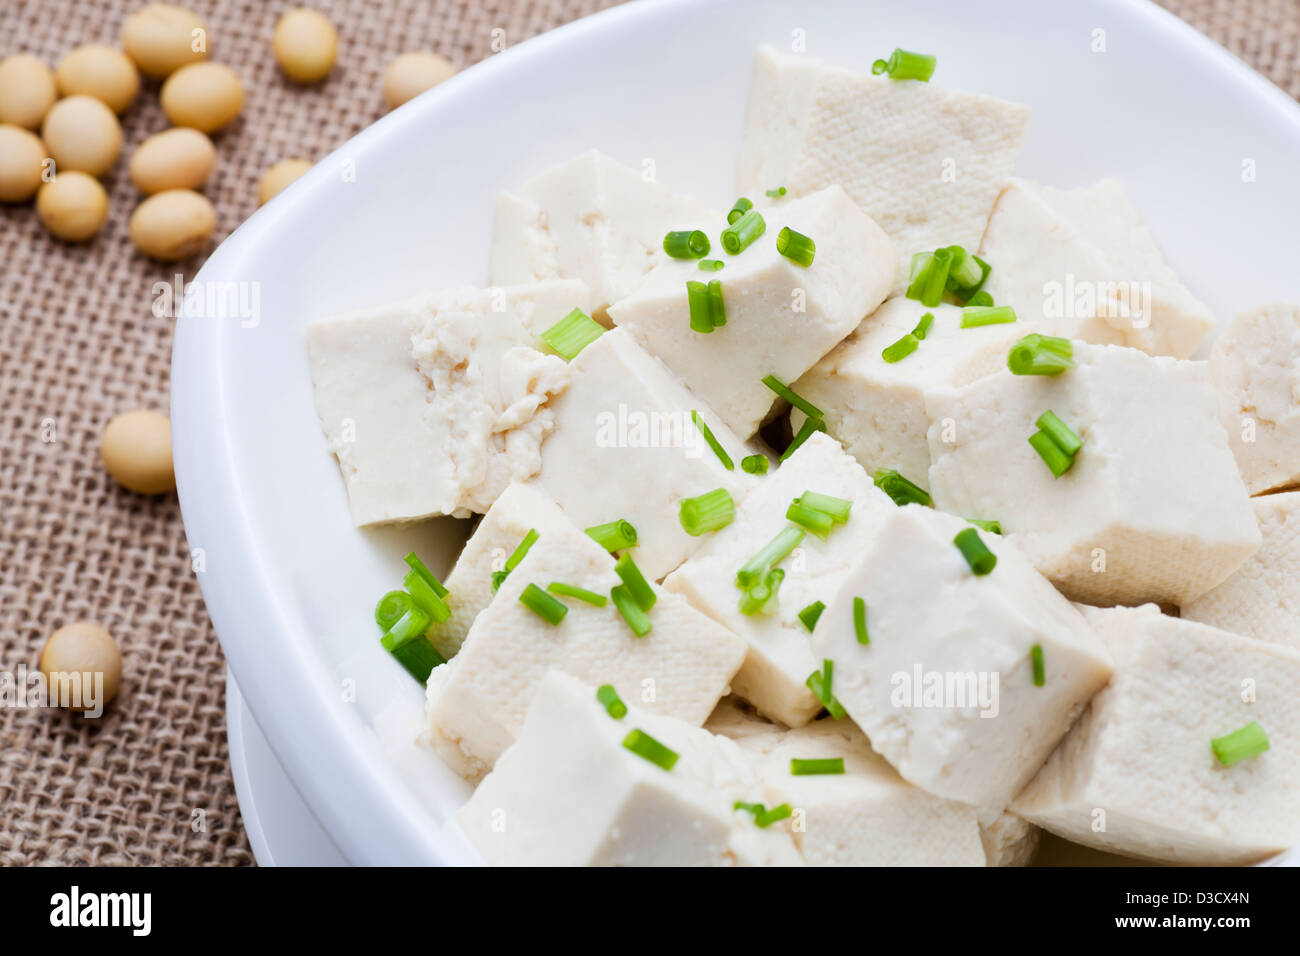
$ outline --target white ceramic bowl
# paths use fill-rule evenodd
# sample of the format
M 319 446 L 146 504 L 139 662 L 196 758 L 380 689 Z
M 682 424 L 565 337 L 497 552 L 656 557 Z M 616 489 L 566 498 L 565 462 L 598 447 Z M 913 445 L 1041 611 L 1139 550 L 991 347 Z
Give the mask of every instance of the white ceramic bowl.
M 347 858 L 358 864 L 418 864 L 473 859 L 442 824 L 469 792 L 465 784 L 409 741 L 420 721 L 423 691 L 381 650 L 371 614 L 376 599 L 401 579 L 401 555 L 412 546 L 444 572 L 463 537 L 463 524 L 445 519 L 402 530 L 360 532 L 349 522 L 344 490 L 314 413 L 302 328 L 310 320 L 438 285 L 485 282 L 492 207 L 496 191 L 593 145 L 634 166 L 653 160 L 659 181 L 727 208 L 754 50 L 763 41 L 785 47 L 801 35 L 810 55 L 863 68 L 898 45 L 938 55 L 938 82 L 1027 102 L 1035 112 L 1019 172 L 1064 187 L 1114 175 L 1127 186 L 1183 280 L 1222 317 L 1273 298 L 1296 298 L 1294 212 L 1300 209 L 1300 110 L 1290 99 L 1203 36 L 1152 4 L 1125 0 L 1061 3 L 995 0 L 974 4 L 929 0 L 786 2 L 779 0 L 648 0 L 604 12 L 493 56 L 374 124 L 325 160 L 231 235 L 195 278 L 207 290 L 259 290 L 261 315 L 191 316 L 179 319 L 173 355 L 172 413 L 177 483 L 191 549 L 202 549 L 201 587 L 227 657 L 260 727 L 309 806 Z

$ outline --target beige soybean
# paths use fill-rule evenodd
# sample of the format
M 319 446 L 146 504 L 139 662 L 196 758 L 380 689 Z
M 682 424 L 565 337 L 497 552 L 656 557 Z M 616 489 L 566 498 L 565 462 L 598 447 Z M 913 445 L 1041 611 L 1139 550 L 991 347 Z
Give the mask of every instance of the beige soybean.
M 277 163 L 268 169 L 259 183 L 258 192 L 259 205 L 263 205 L 286 188 L 294 181 L 309 170 L 314 165 L 310 161 L 299 159 L 289 159 Z
M 101 441 L 101 455 L 108 473 L 120 484 L 131 491 L 146 494 L 157 494 L 172 491 L 175 487 L 171 446 L 170 422 L 167 416 L 148 410 L 134 410 L 116 415 L 106 426 Z
M 110 702 L 119 690 L 122 674 L 121 654 L 113 638 L 101 626 L 88 621 L 77 621 L 58 629 L 48 638 L 39 658 L 38 667 L 45 676 L 51 701 L 76 711 L 96 710 Z M 102 683 L 96 689 L 94 676 L 87 682 L 86 673 L 102 675 Z
M 129 170 L 132 181 L 141 192 L 150 195 L 169 189 L 198 189 L 206 182 L 215 165 L 216 151 L 212 142 L 203 132 L 187 127 L 176 127 L 150 136 L 137 148 L 130 161 Z
M 14 124 L 0 125 L 0 202 L 11 203 L 24 202 L 30 199 L 41 185 L 46 151 L 41 139 L 33 133 Z
M 125 21 L 122 31 L 122 44 L 125 51 L 143 73 L 152 78 L 163 79 L 183 66 L 201 61 L 207 57 L 207 30 L 202 20 L 194 13 L 184 8 L 169 4 L 151 4 L 134 13 Z
M 122 131 L 114 112 L 101 101 L 88 95 L 76 95 L 58 101 L 49 111 L 42 126 L 42 137 L 50 156 L 56 163 L 55 172 L 78 171 L 100 177 L 108 172 L 116 161 L 122 146 Z
M 102 228 L 108 216 L 108 196 L 101 183 L 87 173 L 75 171 L 58 172 L 53 180 L 43 183 L 37 192 L 36 207 L 39 218 L 50 233 L 60 239 L 75 242 L 90 238 Z
M 130 106 L 139 92 L 140 80 L 135 64 L 119 50 L 100 44 L 85 44 L 67 53 L 57 64 L 55 76 L 60 94 L 65 97 L 80 94 L 92 96 L 109 106 L 115 113 L 121 114 Z
M 161 104 L 166 115 L 174 125 L 192 127 L 206 133 L 212 133 L 235 121 L 242 109 L 244 94 L 238 75 L 224 64 L 206 62 L 188 65 L 176 71 L 164 83 L 161 90 Z
M 168 189 L 147 198 L 135 210 L 130 217 L 129 230 L 132 241 L 143 254 L 161 261 L 174 261 L 186 258 L 202 249 L 210 239 L 216 224 L 216 212 L 211 202 L 197 192 L 185 189 Z
M 57 96 L 54 74 L 45 63 L 33 56 L 25 54 L 15 54 L 0 61 L 0 123 L 16 125 L 31 130 L 38 129 Z
M 383 79 L 383 95 L 389 109 L 394 109 L 427 90 L 439 84 L 454 75 L 456 69 L 450 61 L 432 52 L 421 51 L 403 54 L 393 61 L 386 70 Z
M 287 12 L 279 19 L 273 31 L 272 46 L 274 55 L 281 68 L 293 81 L 303 84 L 314 83 L 326 77 L 334 66 L 337 56 L 338 34 L 330 20 L 316 10 L 299 8 Z

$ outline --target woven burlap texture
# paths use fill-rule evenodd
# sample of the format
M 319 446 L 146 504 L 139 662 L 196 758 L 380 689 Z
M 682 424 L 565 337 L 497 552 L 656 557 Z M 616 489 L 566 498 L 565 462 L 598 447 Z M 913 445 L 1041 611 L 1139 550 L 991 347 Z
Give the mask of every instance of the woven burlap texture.
M 127 239 L 127 219 L 138 198 L 121 163 L 107 179 L 112 205 L 111 221 L 93 242 L 77 248 L 52 241 L 39 226 L 30 204 L 0 210 L 0 404 L 4 424 L 0 439 L 0 671 L 33 666 L 45 637 L 58 625 L 84 617 L 102 623 L 116 636 L 124 652 L 126 674 L 122 693 L 101 721 L 87 721 L 43 709 L 0 711 L 0 864 L 247 864 L 253 861 L 235 800 L 225 735 L 223 658 L 196 587 L 174 497 L 141 498 L 115 487 L 100 466 L 97 447 L 102 427 L 114 413 L 137 407 L 166 408 L 172 326 L 150 314 L 151 287 L 178 271 L 191 277 L 202 260 L 166 267 L 139 257 Z M 464 67 L 490 54 L 494 29 L 510 44 L 611 4 L 614 0 L 544 0 L 537 2 L 370 0 L 311 2 L 334 20 L 341 34 L 339 64 L 326 83 L 307 89 L 294 88 L 278 74 L 268 43 L 275 18 L 292 4 L 193 0 L 210 29 L 211 56 L 238 69 L 247 91 L 240 123 L 218 136 L 219 165 L 205 191 L 219 210 L 219 240 L 255 210 L 257 181 L 267 166 L 285 157 L 321 157 L 382 114 L 379 75 L 393 56 L 406 50 L 432 48 Z M 1293 0 L 1164 0 L 1165 5 L 1220 42 L 1292 94 L 1300 97 L 1300 4 Z M 107 0 L 0 0 L 0 56 L 27 51 L 51 63 L 82 42 L 115 42 L 124 17 L 140 3 Z M 166 126 L 151 85 L 124 118 L 125 156 L 147 135 Z

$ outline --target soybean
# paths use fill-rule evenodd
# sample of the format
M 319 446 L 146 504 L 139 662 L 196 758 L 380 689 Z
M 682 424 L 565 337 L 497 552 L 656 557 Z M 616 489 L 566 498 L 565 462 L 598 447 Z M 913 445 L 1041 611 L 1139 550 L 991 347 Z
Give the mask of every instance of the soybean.
M 187 189 L 168 189 L 146 198 L 133 212 L 129 222 L 129 230 L 132 241 L 143 254 L 161 261 L 175 261 L 189 257 L 204 247 L 213 233 L 216 223 L 216 212 L 210 201 L 198 193 Z
M 0 123 L 16 125 L 31 130 L 37 130 L 57 97 L 54 75 L 47 65 L 37 58 L 26 54 L 15 54 L 0 61 Z
M 457 71 L 452 63 L 445 58 L 428 51 L 404 53 L 393 61 L 385 72 L 383 80 L 383 95 L 389 109 L 394 109 L 420 94 L 451 77 Z
M 279 19 L 273 32 L 272 45 L 274 55 L 281 68 L 291 80 L 301 84 L 309 84 L 324 79 L 333 68 L 337 56 L 338 34 L 330 20 L 316 10 L 299 8 L 287 12 Z
M 309 161 L 301 159 L 289 159 L 274 164 L 264 175 L 259 184 L 258 191 L 259 205 L 263 205 L 311 168 L 313 164 Z
M 58 238 L 74 242 L 85 240 L 97 233 L 106 222 L 108 211 L 108 196 L 102 184 L 95 178 L 86 173 L 77 171 L 64 171 L 56 174 L 55 178 L 41 185 L 37 194 L 36 204 L 37 214 L 48 231 Z
M 108 172 L 116 161 L 122 147 L 122 131 L 114 112 L 101 101 L 88 95 L 74 95 L 58 101 L 46 115 L 42 128 L 42 137 L 50 156 L 56 163 L 55 172 L 80 171 L 98 177 Z
M 104 103 L 117 114 L 123 113 L 131 104 L 139 93 L 140 79 L 135 64 L 122 51 L 100 44 L 85 44 L 67 53 L 56 66 L 55 77 L 60 94 L 66 97 L 79 94 L 89 95 Z
M 131 491 L 144 494 L 159 494 L 175 489 L 171 445 L 170 421 L 166 416 L 149 410 L 134 410 L 117 415 L 108 423 L 101 440 L 101 453 L 106 469 L 117 482 Z
M 88 621 L 77 621 L 56 630 L 48 639 L 39 658 L 39 668 L 45 676 L 51 700 L 73 710 L 81 711 L 96 710 L 111 701 L 119 690 L 122 674 L 121 654 L 113 638 L 100 626 Z M 102 683 L 96 694 L 93 675 L 87 682 L 86 674 L 102 676 Z
M 166 115 L 174 125 L 192 127 L 206 133 L 212 133 L 235 121 L 242 109 L 244 94 L 238 75 L 225 64 L 203 62 L 188 65 L 179 69 L 166 80 L 161 89 L 161 104 Z
M 0 202 L 11 203 L 24 202 L 30 199 L 41 185 L 44 160 L 46 156 L 44 144 L 34 133 L 15 125 L 0 125 Z
M 131 15 L 123 24 L 122 41 L 124 50 L 146 76 L 157 79 L 164 79 L 181 67 L 204 60 L 207 55 L 207 30 L 202 20 L 190 10 L 170 4 L 151 4 Z
M 150 136 L 137 148 L 130 161 L 129 170 L 133 182 L 141 192 L 150 195 L 169 189 L 198 189 L 206 182 L 215 165 L 216 151 L 212 142 L 203 132 L 187 127 L 177 127 Z

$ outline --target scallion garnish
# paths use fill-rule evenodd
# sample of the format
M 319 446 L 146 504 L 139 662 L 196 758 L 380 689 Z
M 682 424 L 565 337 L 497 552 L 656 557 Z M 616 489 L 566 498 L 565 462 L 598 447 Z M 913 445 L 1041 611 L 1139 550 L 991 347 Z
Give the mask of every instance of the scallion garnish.
M 585 347 L 595 341 L 604 332 L 604 328 L 579 309 L 575 308 L 561 320 L 541 334 L 541 338 L 549 347 L 568 361 L 572 361 Z
M 727 221 L 729 225 L 733 224 L 753 208 L 753 202 L 745 197 L 739 197 L 727 215 Z
M 420 683 L 426 683 L 433 669 L 446 661 L 424 636 L 429 621 L 417 607 L 413 608 L 382 636 L 381 643 L 390 654 Z
M 702 259 L 698 264 L 699 271 L 718 271 L 724 268 L 724 261 L 713 259 Z
M 440 598 L 446 597 L 449 592 L 438 579 L 424 564 L 413 551 L 406 555 L 405 561 L 411 569 L 417 572 Z
M 1013 374 L 1055 376 L 1074 366 L 1071 340 L 1062 337 L 1046 336 L 1035 333 L 1026 336 L 1016 342 L 1008 354 L 1007 367 Z
M 626 585 L 618 585 L 611 589 L 611 598 L 616 608 L 634 634 L 638 637 L 644 637 L 652 629 L 652 623 L 648 615 L 639 605 Z
M 1033 680 L 1034 686 L 1041 687 L 1045 685 L 1045 669 L 1044 652 L 1041 644 L 1034 644 L 1031 648 L 1031 659 Z
M 996 567 L 997 557 L 988 548 L 980 537 L 977 529 L 971 527 L 963 530 L 956 535 L 953 541 L 972 571 L 977 576 L 983 576 L 988 574 Z
M 1047 465 L 1056 479 L 1073 467 L 1073 458 L 1065 454 L 1046 432 L 1040 430 L 1028 437 L 1028 442 Z
M 890 497 L 899 506 L 913 503 L 929 506 L 933 505 L 932 499 L 929 493 L 893 469 L 881 469 L 874 472 L 873 483 Z
M 1015 310 L 1010 306 L 995 306 L 969 305 L 963 308 L 960 327 L 964 329 L 999 324 L 1009 324 L 1017 321 Z
M 915 254 L 912 259 L 909 283 L 905 293 L 906 298 L 917 300 L 927 307 L 932 308 L 940 305 L 946 287 L 952 255 L 948 248 L 944 248 Z
M 807 417 L 789 445 L 779 457 L 779 461 L 783 462 L 790 458 L 812 434 L 819 431 L 824 433 L 826 429 L 823 419 L 819 417 Z
M 635 563 L 630 553 L 624 553 L 616 560 L 615 571 L 623 582 L 628 591 L 641 609 L 648 612 L 653 606 L 657 599 L 653 589 Z
M 825 604 L 821 601 L 815 601 L 798 612 L 798 617 L 805 627 L 810 633 L 814 631 L 817 622 L 825 608 Z
M 529 583 L 519 597 L 519 601 L 553 626 L 558 625 L 567 614 L 568 608 L 565 604 L 533 583 Z
M 741 464 L 742 471 L 750 474 L 761 475 L 766 473 L 769 469 L 770 463 L 766 455 L 760 454 L 743 457 Z
M 495 593 L 508 576 L 508 572 L 502 570 L 491 572 L 491 589 Z
M 841 775 L 845 773 L 844 761 L 842 757 L 835 758 L 791 758 L 791 775 Z
M 547 590 L 552 593 L 560 596 L 574 598 L 597 607 L 603 607 L 607 604 L 608 600 L 604 595 L 562 582 L 553 582 L 548 585 Z
M 968 523 L 980 529 L 1000 536 L 1003 532 L 999 521 L 995 520 L 975 519 L 967 518 Z
M 1238 730 L 1223 736 L 1211 740 L 1212 753 L 1223 766 L 1230 766 L 1240 761 L 1266 752 L 1271 747 L 1266 733 L 1258 721 L 1253 721 Z
M 597 691 L 597 699 L 605 708 L 610 717 L 621 720 L 627 713 L 627 706 L 621 699 L 613 685 L 606 684 L 599 687 Z
M 767 571 L 784 559 L 799 545 L 805 534 L 800 528 L 786 526 L 774 538 L 750 559 L 737 573 L 736 584 L 742 588 L 749 588 L 756 584 L 766 575 Z
M 760 828 L 766 828 L 774 823 L 793 816 L 793 809 L 789 803 L 784 803 L 778 806 L 760 813 L 756 816 L 755 821 L 756 825 Z
M 821 538 L 825 539 L 833 528 L 834 522 L 830 515 L 808 506 L 796 498 L 792 502 L 785 513 L 788 520 Z
M 842 524 L 846 523 L 851 513 L 852 504 L 850 500 L 806 490 L 797 500 L 808 507 L 830 515 L 836 524 Z
M 973 293 L 964 305 L 968 307 L 992 307 L 996 304 L 991 294 L 986 290 L 981 289 Z
M 838 720 L 846 716 L 845 710 L 833 694 L 832 688 L 833 672 L 834 665 L 832 660 L 824 659 L 822 671 L 813 671 L 806 680 L 806 685 L 827 710 L 832 718 Z
M 780 198 L 785 196 L 787 192 L 786 187 L 781 186 L 773 189 L 768 189 L 765 193 L 768 198 Z
M 935 70 L 937 61 L 935 56 L 911 52 L 896 48 L 887 60 L 881 59 L 874 61 L 871 72 L 876 75 L 886 74 L 894 80 L 910 79 L 929 81 Z
M 919 346 L 919 341 L 912 333 L 908 333 L 882 350 L 881 357 L 887 363 L 893 364 L 900 361 L 917 350 Z
M 734 462 L 716 438 L 707 424 L 697 410 L 691 410 L 691 417 L 692 421 L 723 466 L 726 471 L 734 471 Z
M 735 515 L 734 502 L 729 492 L 722 487 L 698 496 L 682 499 L 679 504 L 679 520 L 685 532 L 693 537 L 721 529 L 731 523 Z
M 814 240 L 788 227 L 783 227 L 778 234 L 776 247 L 779 254 L 792 261 L 804 267 L 812 266 L 815 256 L 816 248 Z
M 983 280 L 984 273 L 975 257 L 968 254 L 964 247 L 960 246 L 948 246 L 951 257 L 947 286 L 948 291 L 959 293 L 977 288 Z
M 765 232 L 766 224 L 761 214 L 756 210 L 750 209 L 739 219 L 733 222 L 721 234 L 721 243 L 725 251 L 731 255 L 736 255 L 742 252 Z
M 1048 410 L 1041 415 L 1035 423 L 1041 430 L 1048 434 L 1061 450 L 1066 454 L 1072 457 L 1076 455 L 1083 445 L 1082 439 L 1075 433 L 1052 411 Z
M 447 620 L 451 614 L 451 610 L 445 602 L 429 585 L 418 571 L 412 570 L 405 575 L 403 583 L 414 602 L 434 622 L 441 623 Z
M 403 590 L 396 590 L 385 593 L 376 606 L 374 615 L 377 624 L 382 632 L 386 632 L 411 609 L 414 603 L 410 594 Z
M 387 650 L 392 651 L 403 644 L 415 638 L 423 638 L 430 625 L 430 621 L 427 615 L 417 606 L 413 606 L 399 618 L 381 637 L 381 645 Z
M 541 537 L 536 529 L 530 529 L 513 552 L 507 559 L 504 565 L 504 570 L 508 573 L 518 566 L 525 557 L 533 545 Z
M 666 771 L 671 771 L 679 758 L 679 754 L 674 751 L 639 729 L 633 729 L 624 739 L 622 744 L 625 748 Z
M 773 375 L 767 375 L 761 380 L 767 387 L 791 405 L 804 413 L 807 417 L 820 419 L 825 416 L 820 409 L 799 395 Z
M 707 284 L 700 281 L 690 280 L 686 282 L 689 319 L 689 326 L 692 331 L 701 334 L 711 333 L 714 329 L 714 324 L 712 318 L 712 306 Z
M 710 308 L 710 319 L 715 328 L 726 326 L 726 315 L 722 283 L 717 279 L 709 281 L 707 288 Z
M 701 230 L 685 230 L 683 231 L 671 231 L 666 234 L 663 241 L 664 252 L 675 259 L 697 259 L 707 254 L 710 248 L 710 243 L 707 235 Z
M 934 322 L 934 317 L 933 313 L 927 312 L 921 318 L 910 334 L 917 340 L 921 341 L 925 339 Z
M 867 610 L 865 599 L 860 596 L 855 596 L 853 602 L 853 616 L 855 636 L 858 643 L 862 645 L 869 645 L 870 641 L 867 617 Z
M 746 615 L 752 615 L 771 612 L 778 606 L 779 590 L 786 574 L 781 568 L 770 568 L 760 581 L 746 590 L 740 599 L 739 610 Z
M 637 542 L 637 532 L 634 526 L 625 520 L 620 519 L 585 529 L 585 533 L 606 550 L 612 552 L 635 546 Z

